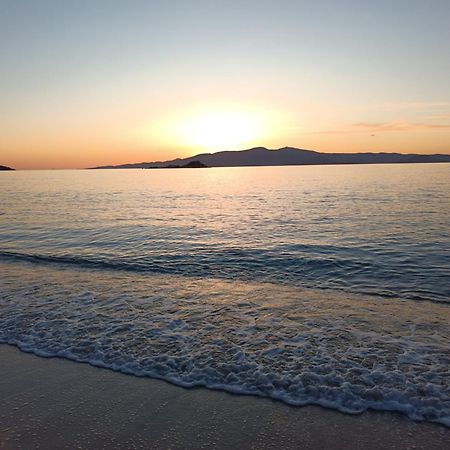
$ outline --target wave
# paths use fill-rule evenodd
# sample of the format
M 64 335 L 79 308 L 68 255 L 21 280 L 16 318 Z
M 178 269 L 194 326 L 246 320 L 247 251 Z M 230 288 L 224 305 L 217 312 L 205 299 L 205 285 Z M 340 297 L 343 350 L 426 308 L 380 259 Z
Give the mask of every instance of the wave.
M 98 256 L 92 253 L 80 255 L 24 253 L 9 251 L 0 251 L 0 261 L 19 261 L 42 264 L 66 265 L 90 269 L 98 269 L 142 273 L 176 275 L 230 279 L 246 281 L 265 281 L 280 284 L 339 290 L 388 298 L 398 298 L 450 303 L 450 277 L 430 271 L 419 270 L 414 262 L 402 259 L 397 263 L 402 265 L 402 271 L 396 271 L 388 265 L 369 259 L 363 250 L 309 245 L 295 245 L 283 246 L 273 249 L 232 248 L 218 249 L 212 248 L 198 249 L 194 252 L 172 252 L 143 255 L 109 256 Z
M 129 363 L 129 358 L 125 356 L 123 362 L 107 363 L 97 357 L 90 359 L 68 351 L 54 353 L 45 349 L 33 348 L 23 343 L 14 341 L 8 342 L 0 339 L 0 343 L 5 343 L 16 347 L 22 351 L 46 358 L 55 357 L 81 363 L 86 363 L 94 367 L 102 368 L 129 375 L 162 380 L 181 387 L 188 388 L 202 387 L 213 390 L 219 390 L 234 394 L 249 395 L 276 400 L 291 406 L 301 406 L 314 405 L 336 410 L 348 414 L 359 414 L 369 410 L 388 411 L 407 415 L 410 419 L 420 422 L 425 421 L 438 423 L 450 428 L 450 417 L 438 407 L 432 401 L 423 411 L 410 404 L 406 403 L 402 392 L 393 390 L 385 394 L 376 385 L 377 377 L 367 376 L 369 387 L 361 389 L 349 384 L 344 389 L 340 386 L 343 382 L 343 377 L 306 372 L 292 380 L 286 381 L 265 373 L 256 372 L 256 376 L 251 386 L 246 383 L 239 384 L 239 378 L 233 373 L 221 382 L 207 377 L 215 370 L 209 369 L 203 373 L 197 372 L 198 379 L 185 379 L 172 373 L 162 374 L 160 368 L 165 365 L 173 366 L 173 360 L 162 358 L 152 366 L 144 368 Z M 290 392 L 275 388 L 282 385 L 289 386 Z M 195 366 L 195 361 L 186 361 L 183 365 Z M 227 378 L 234 379 L 234 383 L 229 382 Z M 392 380 L 397 381 L 394 374 Z M 384 378 L 389 378 L 384 375 L 379 375 Z
M 314 290 L 261 283 L 163 276 L 146 276 L 134 273 L 96 273 L 91 271 L 67 270 L 30 266 L 19 270 L 11 265 L 2 272 L 5 283 L 1 288 L 0 305 L 0 342 L 18 346 L 21 350 L 48 357 L 61 357 L 130 374 L 162 379 L 186 387 L 198 386 L 277 399 L 292 405 L 315 404 L 349 413 L 359 413 L 368 409 L 389 410 L 403 413 L 415 420 L 434 421 L 450 427 L 449 344 L 448 305 L 417 303 L 413 309 L 405 302 L 382 301 Z

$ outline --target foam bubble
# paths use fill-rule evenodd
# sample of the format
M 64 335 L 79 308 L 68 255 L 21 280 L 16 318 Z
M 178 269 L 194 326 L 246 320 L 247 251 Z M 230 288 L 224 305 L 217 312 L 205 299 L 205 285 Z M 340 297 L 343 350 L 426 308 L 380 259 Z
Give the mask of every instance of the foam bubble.
M 0 342 L 16 345 L 23 350 L 43 356 L 58 356 L 135 375 L 160 378 L 185 387 L 199 386 L 278 399 L 292 405 L 316 404 L 349 413 L 359 413 L 369 408 L 402 412 L 415 420 L 435 421 L 450 426 L 450 326 L 448 305 L 345 295 L 341 293 L 295 288 L 267 283 L 248 283 L 186 277 L 137 275 L 101 271 L 65 270 L 3 263 L 0 303 Z

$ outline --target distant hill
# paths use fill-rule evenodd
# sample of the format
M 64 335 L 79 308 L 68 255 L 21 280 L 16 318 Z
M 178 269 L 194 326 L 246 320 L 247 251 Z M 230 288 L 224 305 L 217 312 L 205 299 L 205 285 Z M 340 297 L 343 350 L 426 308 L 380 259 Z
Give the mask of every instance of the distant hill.
M 0 165 L 0 170 L 7 171 L 11 171 L 16 169 L 11 168 L 6 166 Z
M 186 158 L 179 158 L 167 161 L 136 163 L 95 167 L 95 169 L 147 168 L 164 168 L 170 166 L 185 166 L 191 163 L 198 162 L 209 167 L 261 166 L 306 165 L 347 164 L 373 164 L 396 163 L 427 163 L 450 162 L 450 154 L 434 154 L 430 155 L 416 154 L 384 153 L 324 153 L 308 150 L 286 147 L 275 150 L 270 150 L 263 147 L 257 147 L 252 149 L 237 151 L 225 151 L 214 153 L 205 153 Z

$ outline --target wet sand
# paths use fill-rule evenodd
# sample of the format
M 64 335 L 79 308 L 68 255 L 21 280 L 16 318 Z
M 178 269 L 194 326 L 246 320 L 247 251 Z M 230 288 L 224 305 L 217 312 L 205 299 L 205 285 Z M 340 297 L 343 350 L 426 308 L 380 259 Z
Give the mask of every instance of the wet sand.
M 212 448 L 223 449 L 237 448 L 242 449 L 412 449 L 443 450 L 450 440 L 450 429 L 440 425 L 414 422 L 402 415 L 383 412 L 370 412 L 359 415 L 348 415 L 318 407 L 292 407 L 268 399 L 236 395 L 204 389 L 184 389 L 162 381 L 136 377 L 56 358 L 47 359 L 24 353 L 11 346 L 0 345 L 1 374 L 0 387 L 0 448 L 5 449 L 131 449 L 135 448 L 188 449 Z

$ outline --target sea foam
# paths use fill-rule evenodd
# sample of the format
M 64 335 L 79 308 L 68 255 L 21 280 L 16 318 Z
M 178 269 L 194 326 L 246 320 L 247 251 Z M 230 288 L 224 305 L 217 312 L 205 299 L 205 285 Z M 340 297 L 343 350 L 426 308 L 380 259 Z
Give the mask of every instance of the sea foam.
M 450 326 L 448 305 L 374 297 L 292 287 L 270 283 L 242 282 L 179 276 L 162 276 L 101 270 L 43 267 L 28 263 L 1 263 L 2 283 L 0 290 L 0 342 L 16 345 L 23 350 L 47 357 L 62 357 L 130 374 L 163 379 L 185 387 L 199 386 L 278 399 L 292 405 L 316 404 L 349 413 L 358 413 L 368 409 L 389 410 L 403 413 L 415 420 L 433 421 L 450 426 Z

